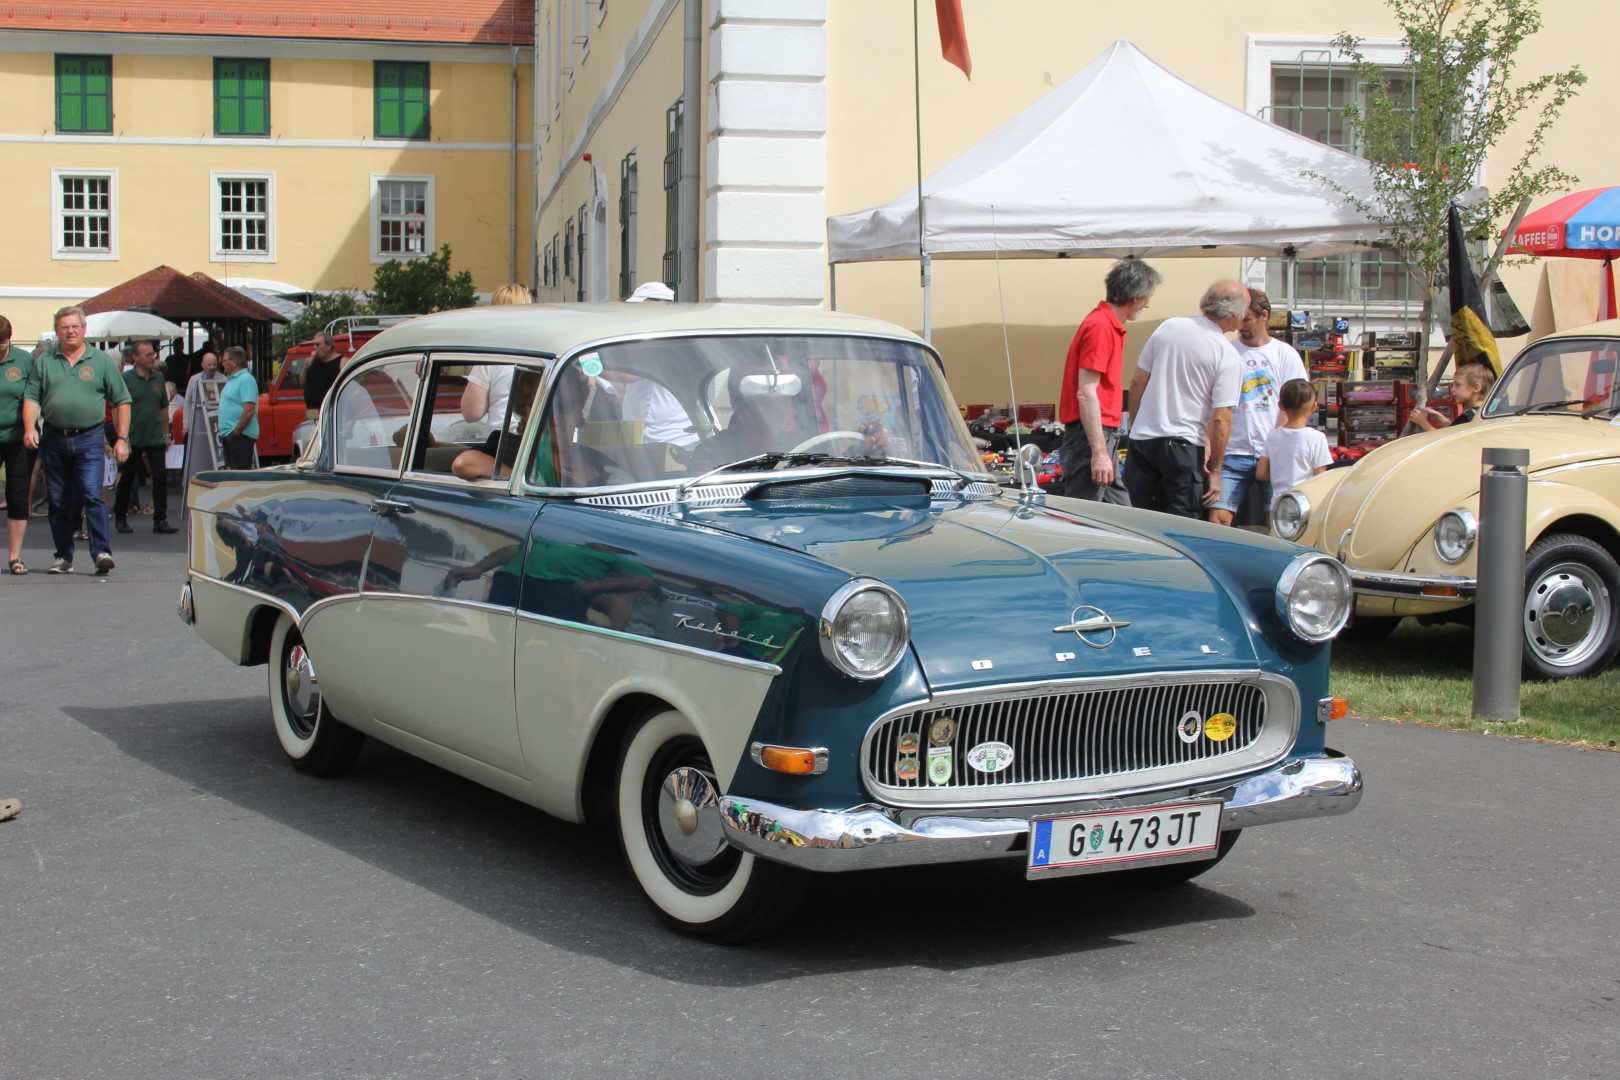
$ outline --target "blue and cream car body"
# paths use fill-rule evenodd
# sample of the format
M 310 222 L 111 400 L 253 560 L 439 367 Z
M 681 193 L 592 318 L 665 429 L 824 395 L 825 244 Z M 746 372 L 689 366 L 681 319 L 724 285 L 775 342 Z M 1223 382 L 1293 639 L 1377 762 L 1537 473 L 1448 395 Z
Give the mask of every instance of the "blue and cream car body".
M 345 769 L 368 734 L 569 821 L 612 814 L 637 881 L 669 922 L 721 940 L 756 934 L 791 910 L 801 873 L 994 857 L 1025 858 L 1032 877 L 1121 868 L 1185 879 L 1223 854 L 1242 827 L 1351 810 L 1362 788 L 1355 763 L 1327 747 L 1328 643 L 1348 613 L 1348 580 L 1334 559 L 1245 531 L 1001 488 L 982 469 L 932 350 L 905 330 L 855 316 L 797 310 L 649 304 L 486 309 L 429 316 L 382 333 L 347 366 L 322 415 L 317 442 L 289 468 L 200 475 L 189 490 L 191 561 L 181 615 L 235 663 L 268 665 L 277 737 L 294 762 L 313 772 Z M 513 403 L 486 452 L 425 437 L 442 382 L 510 364 Z M 1115 834 L 1098 852 L 1036 854 L 1053 823 Z M 1208 829 L 1196 848 L 1168 838 L 1195 817 Z M 1143 835 L 1135 846 L 1120 841 L 1132 820 Z

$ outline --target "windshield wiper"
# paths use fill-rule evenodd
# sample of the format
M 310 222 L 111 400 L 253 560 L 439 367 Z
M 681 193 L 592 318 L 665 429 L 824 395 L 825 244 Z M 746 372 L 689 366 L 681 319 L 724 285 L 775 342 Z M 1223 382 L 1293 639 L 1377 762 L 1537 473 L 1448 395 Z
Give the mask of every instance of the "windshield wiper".
M 797 464 L 827 460 L 830 455 L 819 452 L 796 453 L 784 451 L 771 451 L 723 464 L 681 484 L 676 490 L 676 502 L 683 501 L 688 490 L 715 476 L 728 472 L 737 471 L 753 466 L 759 466 L 773 468 L 785 462 Z
M 979 480 L 969 473 L 942 463 L 888 456 L 871 456 L 869 457 L 854 457 L 846 459 L 857 464 L 888 466 L 896 465 L 944 471 L 958 478 L 957 490 Z
M 1533 403 L 1515 415 L 1522 415 L 1535 412 L 1544 412 L 1567 407 L 1571 405 L 1585 404 L 1587 399 L 1581 398 L 1558 401 Z

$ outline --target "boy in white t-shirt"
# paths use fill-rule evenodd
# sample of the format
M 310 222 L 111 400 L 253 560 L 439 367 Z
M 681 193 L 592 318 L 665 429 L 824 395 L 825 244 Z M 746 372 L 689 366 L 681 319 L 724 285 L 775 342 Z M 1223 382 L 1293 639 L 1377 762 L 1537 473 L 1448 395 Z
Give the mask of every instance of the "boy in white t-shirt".
M 1324 471 L 1331 462 L 1331 455 L 1324 432 L 1307 426 L 1316 404 L 1314 387 L 1305 379 L 1293 379 L 1284 384 L 1279 395 L 1279 403 L 1287 419 L 1266 436 L 1265 454 L 1258 462 L 1255 475 L 1258 479 L 1271 481 L 1272 508 L 1281 497 L 1307 479 Z

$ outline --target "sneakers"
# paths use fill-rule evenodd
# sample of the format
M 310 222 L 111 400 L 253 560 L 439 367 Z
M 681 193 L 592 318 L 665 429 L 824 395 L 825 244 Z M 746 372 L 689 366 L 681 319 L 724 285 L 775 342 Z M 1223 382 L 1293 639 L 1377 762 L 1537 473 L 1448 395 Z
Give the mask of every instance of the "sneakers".
M 114 569 L 115 563 L 113 558 L 110 553 L 103 552 L 95 556 L 95 574 L 99 576 L 104 575 Z
M 169 524 L 165 519 L 159 519 L 154 522 L 153 528 L 153 532 L 157 534 L 170 534 L 177 533 L 179 529 Z
M 81 528 L 74 531 L 71 537 L 75 540 L 88 540 L 89 538 L 88 532 L 85 529 Z
M 57 558 L 52 562 L 47 571 L 48 574 L 70 574 L 74 572 L 73 563 L 69 560 L 61 558 Z
M 115 522 L 115 531 L 121 534 L 129 534 L 135 531 L 125 518 L 117 518 Z

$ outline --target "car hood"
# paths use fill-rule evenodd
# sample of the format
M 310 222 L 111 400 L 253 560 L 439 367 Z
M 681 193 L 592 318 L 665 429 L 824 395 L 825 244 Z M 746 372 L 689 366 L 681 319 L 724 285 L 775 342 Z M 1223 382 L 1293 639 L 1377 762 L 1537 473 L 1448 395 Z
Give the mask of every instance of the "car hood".
M 1377 449 L 1349 468 L 1320 510 L 1319 547 L 1335 555 L 1345 534 L 1343 558 L 1351 566 L 1395 570 L 1412 546 L 1442 513 L 1477 497 L 1484 448 L 1527 449 L 1531 475 L 1600 458 L 1613 458 L 1620 447 L 1620 430 L 1606 422 L 1569 417 L 1543 415 L 1475 422 L 1437 432 L 1400 438 Z
M 1224 588 L 1202 566 L 1165 541 L 1044 508 L 1001 499 L 945 508 L 838 509 L 825 504 L 812 513 L 761 506 L 702 517 L 705 526 L 792 548 L 858 575 L 878 578 L 902 593 L 911 614 L 913 645 L 929 681 L 936 690 L 969 685 L 1179 669 L 1252 668 L 1257 661 L 1247 625 Z M 1129 623 L 1111 640 L 1107 631 L 1089 635 L 1095 646 L 1057 628 L 1097 614 L 1080 607 L 1096 607 L 1116 621 Z

